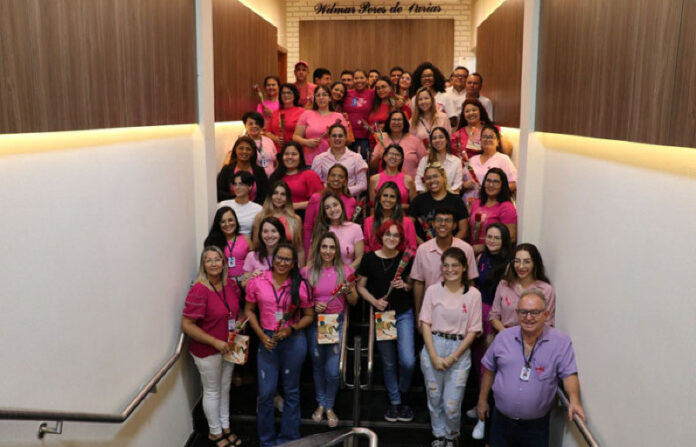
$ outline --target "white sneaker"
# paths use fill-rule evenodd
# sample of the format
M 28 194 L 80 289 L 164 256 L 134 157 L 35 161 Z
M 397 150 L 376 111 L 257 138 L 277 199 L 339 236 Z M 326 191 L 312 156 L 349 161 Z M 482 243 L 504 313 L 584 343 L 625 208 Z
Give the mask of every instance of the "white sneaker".
M 470 409 L 465 413 L 467 417 L 472 419 L 476 419 L 478 418 L 477 407 L 474 407 Z
M 481 420 L 479 420 L 474 428 L 472 432 L 472 438 L 478 440 L 484 439 L 485 422 Z

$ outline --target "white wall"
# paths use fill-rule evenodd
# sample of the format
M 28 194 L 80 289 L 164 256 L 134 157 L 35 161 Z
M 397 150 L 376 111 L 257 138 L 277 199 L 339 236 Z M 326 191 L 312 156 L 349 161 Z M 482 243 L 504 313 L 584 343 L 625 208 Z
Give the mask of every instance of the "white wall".
M 179 333 L 179 319 L 188 285 L 196 270 L 198 249 L 195 245 L 194 190 L 194 126 L 173 126 L 155 131 L 156 137 L 145 138 L 140 131 L 91 131 L 36 135 L 24 140 L 6 135 L 0 142 L 0 156 L 10 144 L 24 142 L 26 151 L 0 157 L 0 202 L 4 208 L 0 222 L 0 270 L 3 282 L 0 351 L 4 354 L 0 400 L 5 407 L 31 408 L 118 413 L 172 353 Z M 161 384 L 159 394 L 150 397 L 124 425 L 97 425 L 66 422 L 63 436 L 49 436 L 43 445 L 100 446 L 183 445 L 191 432 L 191 409 L 198 397 L 198 378 L 185 357 Z M 37 445 L 36 434 L 37 422 L 1 421 L 0 426 L 0 446 Z M 73 145 L 57 151 L 30 153 L 59 139 Z M 83 142 L 96 139 L 109 140 L 102 145 Z
M 543 153 L 542 178 L 527 181 L 543 181 L 543 210 L 538 219 L 540 248 L 558 296 L 556 325 L 572 336 L 578 361 L 584 403 L 591 427 L 602 445 L 621 446 L 691 445 L 696 441 L 696 427 L 691 423 L 696 391 L 696 326 L 692 317 L 695 313 L 696 265 L 693 250 L 696 245 L 696 206 L 696 149 L 655 146 L 568 136 L 534 134 L 530 140 L 531 150 Z M 565 435 L 563 445 L 583 445 L 573 430 Z

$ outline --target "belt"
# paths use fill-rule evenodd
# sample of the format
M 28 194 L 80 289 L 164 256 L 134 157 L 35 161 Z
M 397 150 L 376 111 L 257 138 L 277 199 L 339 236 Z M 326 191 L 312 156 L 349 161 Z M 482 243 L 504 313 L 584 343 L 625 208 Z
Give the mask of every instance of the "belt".
M 450 334 L 433 331 L 432 334 L 436 336 L 451 340 L 463 340 L 465 336 L 458 334 Z

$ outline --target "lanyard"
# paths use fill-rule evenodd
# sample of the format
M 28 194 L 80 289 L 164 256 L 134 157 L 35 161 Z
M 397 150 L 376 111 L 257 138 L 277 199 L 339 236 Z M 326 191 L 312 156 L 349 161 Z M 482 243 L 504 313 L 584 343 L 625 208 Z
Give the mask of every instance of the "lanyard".
M 209 279 L 208 281 L 209 283 L 217 295 L 223 303 L 225 307 L 230 315 L 232 314 L 231 310 L 226 300 L 226 296 L 225 287 L 223 286 L 221 287 L 222 295 L 219 293 L 213 284 Z
M 275 285 L 271 279 L 271 283 L 274 296 L 276 303 L 276 307 L 277 311 L 283 311 L 285 306 L 281 306 L 283 299 L 286 294 L 287 288 L 283 286 L 280 287 L 281 291 L 280 297 L 278 294 L 276 290 Z
M 233 253 L 234 248 L 236 244 L 237 236 L 236 234 L 233 239 L 232 245 L 230 247 L 229 243 L 227 243 L 227 247 L 229 250 L 229 256 L 232 257 L 234 256 Z
M 521 328 L 520 329 L 520 336 L 522 344 L 522 350 L 523 358 L 525 362 L 525 367 L 527 368 L 531 368 L 531 364 L 535 350 L 539 340 L 537 339 L 535 343 L 530 352 L 529 358 L 528 359 L 525 355 L 524 348 L 524 337 L 523 339 Z

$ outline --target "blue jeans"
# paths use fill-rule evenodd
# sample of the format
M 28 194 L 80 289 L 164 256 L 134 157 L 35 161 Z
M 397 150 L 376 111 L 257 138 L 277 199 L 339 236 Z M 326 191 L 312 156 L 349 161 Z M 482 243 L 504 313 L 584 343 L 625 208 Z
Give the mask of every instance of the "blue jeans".
M 339 338 L 339 344 L 325 344 L 319 345 L 317 342 L 317 318 L 307 330 L 307 336 L 308 350 L 312 359 L 313 375 L 317 404 L 328 409 L 333 409 L 337 392 L 339 388 L 339 362 L 341 345 L 343 341 Z M 342 314 L 339 318 L 339 336 L 342 334 L 343 320 Z
M 370 149 L 369 139 L 363 138 L 356 138 L 354 142 L 350 145 L 350 149 L 360 154 L 364 158 L 362 159 L 367 159 L 368 154 Z
M 259 439 L 261 447 L 269 447 L 300 438 L 300 388 L 300 376 L 302 365 L 306 355 L 307 343 L 304 331 L 297 331 L 285 340 L 280 341 L 272 351 L 268 351 L 261 343 L 257 351 L 258 357 L 258 408 L 257 423 Z M 282 380 L 284 403 L 284 409 L 281 421 L 280 432 L 276 438 L 273 401 L 277 391 L 279 374 L 280 370 L 284 372 Z M 264 330 L 267 335 L 272 336 L 274 331 Z
M 391 405 L 398 405 L 402 403 L 401 398 L 401 394 L 406 392 L 410 387 L 415 366 L 414 325 L 414 318 L 413 309 L 396 316 L 397 337 L 397 341 L 377 341 L 376 344 L 381 356 L 382 360 L 384 379 Z M 397 379 L 397 349 L 398 351 L 398 361 L 399 373 Z
M 549 447 L 549 434 L 550 412 L 545 416 L 541 418 L 532 420 L 517 420 L 511 419 L 494 409 L 492 416 L 489 445 L 492 447 Z
M 457 361 L 453 363 L 451 367 L 444 371 L 436 370 L 433 366 L 427 349 L 424 345 L 420 355 L 421 367 L 424 376 L 433 435 L 437 438 L 442 437 L 449 439 L 454 439 L 459 436 L 461 424 L 461 407 L 464 395 L 466 384 L 471 367 L 471 357 L 470 350 L 466 350 Z M 462 341 L 449 339 L 433 335 L 434 349 L 438 356 L 444 358 L 454 353 L 458 348 Z

